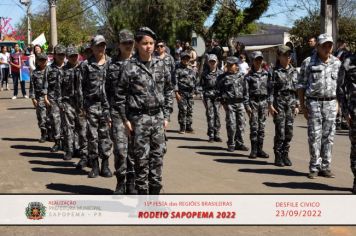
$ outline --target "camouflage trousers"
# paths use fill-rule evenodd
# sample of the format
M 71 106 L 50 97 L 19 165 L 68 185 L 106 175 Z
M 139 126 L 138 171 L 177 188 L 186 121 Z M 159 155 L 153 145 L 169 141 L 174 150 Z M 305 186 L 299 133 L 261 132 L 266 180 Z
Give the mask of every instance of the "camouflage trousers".
M 178 110 L 179 108 L 178 117 L 178 122 L 183 129 L 184 129 L 192 125 L 192 120 L 193 108 L 194 102 L 193 97 L 181 96 L 181 100 L 178 103 Z
M 274 152 L 277 154 L 283 155 L 284 153 L 288 153 L 290 148 L 290 143 L 292 139 L 293 135 L 293 130 L 295 103 L 295 99 L 290 97 L 275 97 L 273 105 L 275 109 L 276 109 L 278 113 L 274 115 L 273 120 L 275 125 L 274 148 Z
M 221 127 L 219 109 L 220 111 L 221 103 L 214 97 L 203 97 L 203 101 L 206 109 L 206 114 L 208 127 L 207 134 L 210 137 L 219 137 L 220 135 L 220 129 Z
M 351 150 L 350 155 L 351 169 L 353 173 L 355 178 L 356 178 L 356 101 L 352 101 L 349 105 L 349 109 L 351 118 L 351 122 L 349 132 L 349 136 L 351 143 Z
M 53 100 L 49 100 L 50 104 L 49 111 L 50 116 L 49 117 L 50 119 L 52 136 L 54 139 L 55 140 L 60 140 L 62 135 L 61 128 L 62 122 L 62 118 L 61 120 L 63 114 L 62 113 L 57 102 Z
M 267 111 L 267 100 L 265 99 L 259 99 L 261 100 L 255 99 L 251 99 L 250 101 L 250 105 L 252 112 L 251 111 L 250 122 L 250 137 L 251 143 L 255 143 L 261 146 L 263 145 L 264 138 L 265 134 L 265 126 Z
M 88 150 L 88 155 L 89 159 L 94 160 L 99 158 L 106 159 L 110 157 L 111 153 L 112 143 L 110 137 L 109 125 L 107 120 L 105 116 L 103 115 L 102 111 L 102 107 L 100 103 L 98 104 L 94 104 L 86 109 L 86 116 L 88 128 L 87 130 Z
M 163 158 L 166 151 L 165 131 L 163 125 L 164 120 L 163 113 L 159 112 L 158 114 L 150 116 L 146 114 L 136 115 L 131 115 L 130 120 L 133 126 L 133 140 L 132 153 L 135 163 L 136 185 L 136 189 L 142 192 L 149 192 L 149 188 L 158 188 L 162 187 L 161 180 L 162 182 L 162 176 Z
M 132 157 L 131 151 L 132 147 L 132 141 L 133 139 L 131 135 L 129 135 L 121 117 L 117 111 L 112 111 L 111 113 L 112 125 L 111 129 L 112 133 L 111 133 L 113 144 L 114 163 L 116 172 L 116 176 L 122 179 L 123 183 L 128 182 L 134 182 L 135 174 L 134 165 L 134 161 Z
M 80 157 L 87 157 L 87 122 L 84 116 L 79 113 L 72 104 L 65 102 L 64 101 L 63 106 L 64 141 L 65 151 L 73 153 L 74 150 L 78 150 Z
M 327 170 L 330 166 L 332 155 L 332 149 L 335 132 L 336 112 L 337 114 L 336 106 L 337 100 L 327 101 L 319 101 L 308 99 L 306 104 L 308 111 L 308 140 L 309 144 L 310 160 L 309 167 L 310 171 L 314 171 Z
M 245 126 L 245 109 L 243 103 L 231 103 L 233 104 L 228 104 L 224 105 L 225 113 L 226 111 L 226 126 L 228 139 L 227 143 L 228 147 L 231 147 L 240 146 L 244 144 L 243 137 Z
M 38 98 L 40 99 L 36 99 L 37 103 L 36 109 L 36 113 L 38 124 L 39 129 L 40 127 L 41 132 L 47 133 L 47 125 L 46 127 L 47 119 L 47 109 L 44 100 L 44 98 Z

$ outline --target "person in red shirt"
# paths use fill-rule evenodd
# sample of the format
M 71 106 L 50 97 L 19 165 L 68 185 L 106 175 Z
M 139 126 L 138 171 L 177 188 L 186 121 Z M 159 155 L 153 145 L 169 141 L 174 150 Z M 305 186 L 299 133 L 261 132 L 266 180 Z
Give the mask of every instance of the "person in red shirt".
M 22 94 L 24 98 L 28 98 L 28 96 L 26 94 L 25 83 L 26 82 L 21 79 L 21 68 L 23 63 L 22 60 L 22 54 L 20 48 L 18 44 L 15 44 L 14 49 L 15 49 L 15 53 L 11 54 L 10 59 L 11 70 L 14 87 L 14 93 L 12 99 L 16 99 L 17 98 L 18 90 L 18 83 L 20 79 L 20 83 Z

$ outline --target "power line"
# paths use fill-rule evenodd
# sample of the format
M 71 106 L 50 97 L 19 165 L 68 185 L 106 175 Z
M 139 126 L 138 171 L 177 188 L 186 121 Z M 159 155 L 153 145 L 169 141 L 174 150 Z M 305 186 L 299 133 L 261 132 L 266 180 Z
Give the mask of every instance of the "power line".
M 94 6 L 100 2 L 100 0 L 99 0 L 95 2 L 91 5 L 87 7 L 81 11 L 74 14 L 68 17 L 61 19 L 57 20 L 60 21 L 64 21 L 75 17 L 82 14 Z

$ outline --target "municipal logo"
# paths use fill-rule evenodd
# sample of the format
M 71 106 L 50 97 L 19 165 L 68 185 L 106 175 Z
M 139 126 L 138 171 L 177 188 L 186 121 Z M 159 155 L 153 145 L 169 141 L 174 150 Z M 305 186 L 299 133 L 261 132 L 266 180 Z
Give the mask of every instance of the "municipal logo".
M 26 208 L 25 215 L 26 215 L 28 219 L 34 220 L 38 220 L 43 219 L 46 215 L 46 207 L 40 202 L 30 202 Z

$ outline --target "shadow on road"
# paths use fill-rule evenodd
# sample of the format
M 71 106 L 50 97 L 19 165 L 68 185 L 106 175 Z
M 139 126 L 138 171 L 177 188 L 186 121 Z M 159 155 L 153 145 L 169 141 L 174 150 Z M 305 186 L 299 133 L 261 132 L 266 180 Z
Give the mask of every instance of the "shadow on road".
M 239 172 L 253 173 L 264 174 L 278 175 L 293 176 L 307 176 L 307 173 L 300 172 L 290 169 L 239 169 Z
M 30 160 L 29 162 L 30 164 L 43 165 L 53 166 L 62 167 L 75 167 L 75 163 L 74 162 L 60 161 L 48 161 L 34 160 Z
M 32 150 L 39 151 L 49 151 L 52 149 L 49 147 L 38 146 L 30 145 L 12 145 L 9 147 L 16 149 Z
M 177 130 L 166 130 L 167 133 L 179 133 L 179 131 Z
M 101 188 L 97 187 L 82 185 L 74 185 L 58 183 L 52 183 L 46 185 L 47 189 L 48 189 L 65 192 L 67 193 L 82 194 L 104 194 L 111 195 L 113 194 L 113 190 L 105 188 Z
M 74 168 L 47 168 L 35 167 L 30 169 L 32 169 L 32 171 L 38 172 L 55 173 L 59 174 L 74 175 L 87 175 L 88 173 L 87 171 L 83 170 L 78 170 Z
M 221 157 L 248 157 L 248 155 L 237 153 L 220 152 L 197 152 L 197 154 L 212 156 Z
M 58 159 L 62 159 L 63 155 L 64 154 L 58 153 L 49 153 L 51 152 L 46 153 L 38 152 L 34 153 L 30 152 L 21 152 L 20 155 L 23 156 L 29 157 L 42 158 Z
M 16 107 L 12 108 L 7 108 L 7 110 L 33 110 L 36 108 L 32 107 Z
M 233 164 L 243 164 L 260 165 L 269 165 L 271 164 L 265 161 L 262 161 L 246 159 L 214 159 L 214 161 L 222 163 Z
M 307 126 L 296 126 L 299 128 L 303 128 L 307 129 L 309 127 Z
M 211 150 L 225 150 L 225 148 L 216 146 L 178 146 L 178 148 L 192 149 L 196 149 Z
M 183 136 L 179 137 L 175 136 L 175 137 L 168 136 L 166 137 L 170 140 L 178 140 L 193 141 L 207 141 L 207 140 L 199 138 L 187 137 Z
M 11 141 L 26 142 L 38 142 L 38 139 L 28 138 L 2 138 L 2 140 L 7 141 Z
M 281 188 L 299 189 L 316 190 L 336 191 L 343 191 L 350 192 L 351 190 L 351 188 L 336 187 L 320 183 L 308 182 L 291 182 L 281 183 L 267 182 L 262 183 L 268 187 Z

